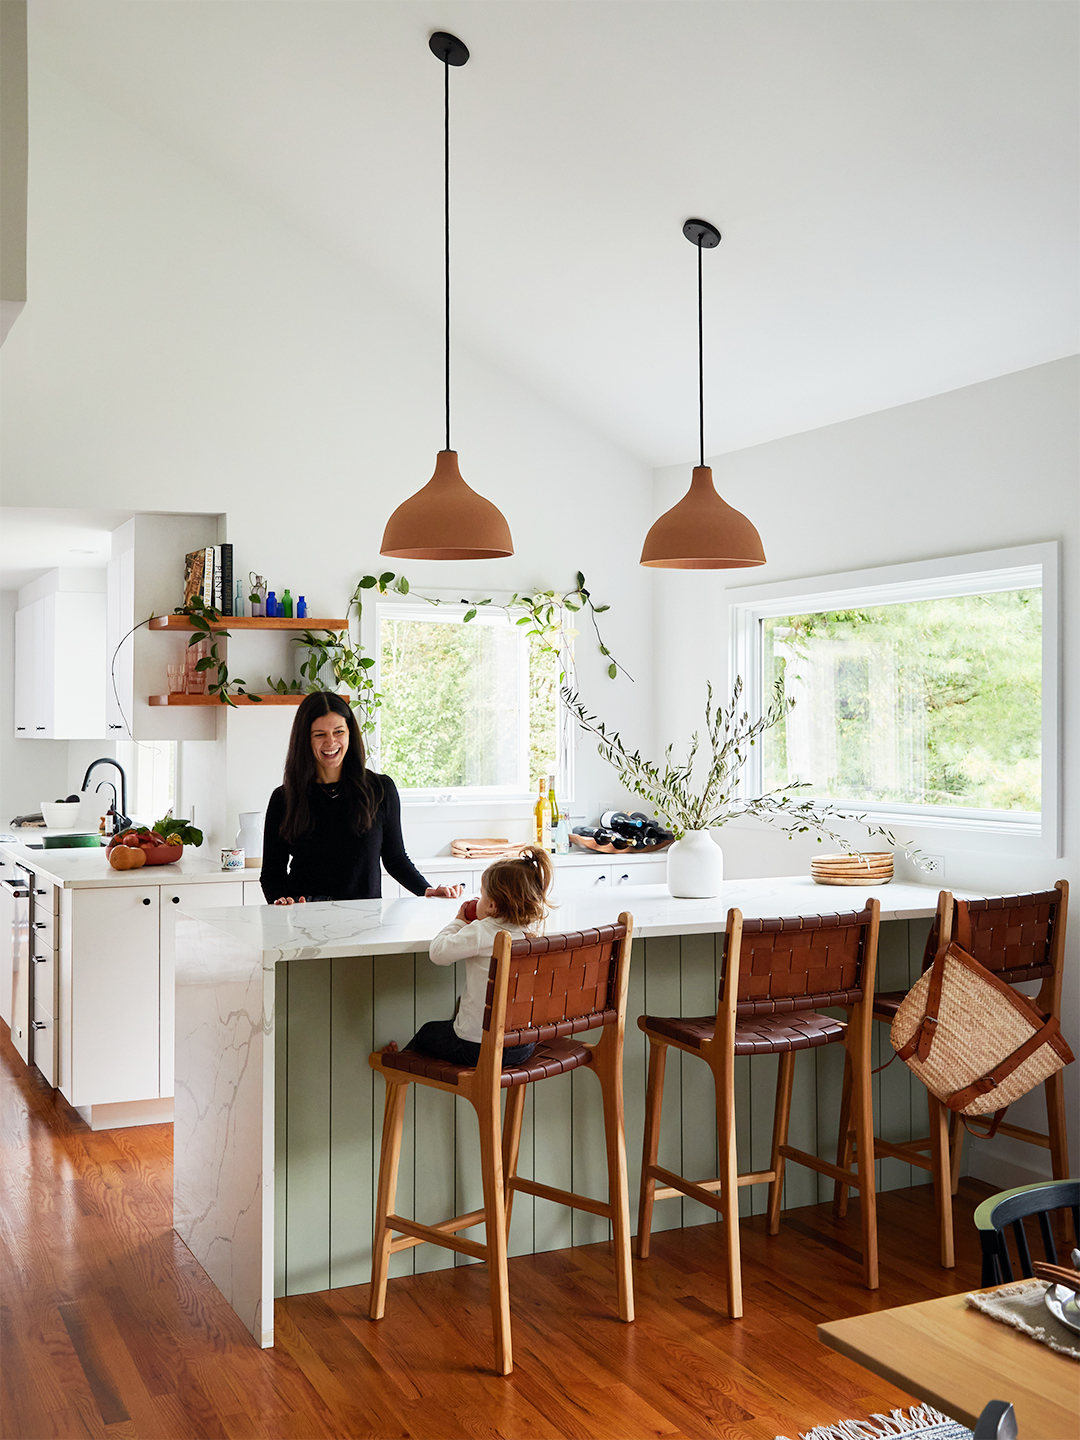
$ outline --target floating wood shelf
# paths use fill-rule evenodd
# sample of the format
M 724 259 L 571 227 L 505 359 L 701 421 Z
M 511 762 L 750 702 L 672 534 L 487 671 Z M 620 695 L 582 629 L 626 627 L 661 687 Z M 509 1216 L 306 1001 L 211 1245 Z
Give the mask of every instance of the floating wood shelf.
M 227 629 L 231 631 L 254 630 L 302 631 L 306 630 L 341 631 L 348 628 L 348 619 L 304 617 L 300 618 L 228 617 L 223 616 L 220 621 L 210 622 L 210 629 L 215 630 Z M 153 616 L 149 622 L 149 630 L 193 631 L 195 627 L 188 617 L 181 615 Z
M 180 693 L 149 695 L 148 700 L 149 706 L 207 706 L 212 705 L 227 708 L 216 694 L 191 695 Z M 259 705 L 288 705 L 297 706 L 307 697 L 303 694 L 289 694 L 267 693 L 254 700 L 248 695 L 235 695 L 231 697 L 233 703 L 238 706 Z M 343 694 L 339 697 L 349 701 L 349 695 Z

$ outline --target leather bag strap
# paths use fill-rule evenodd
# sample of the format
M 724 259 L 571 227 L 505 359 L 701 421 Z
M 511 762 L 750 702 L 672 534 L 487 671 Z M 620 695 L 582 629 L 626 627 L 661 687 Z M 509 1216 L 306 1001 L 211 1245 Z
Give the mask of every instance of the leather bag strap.
M 960 1090 L 945 1100 L 947 1107 L 954 1110 L 961 1110 L 976 1099 L 991 1092 L 1044 1044 L 1052 1042 L 1059 1029 L 1057 1017 L 1051 1017 L 1016 1050 L 1004 1059 L 986 1075 Z

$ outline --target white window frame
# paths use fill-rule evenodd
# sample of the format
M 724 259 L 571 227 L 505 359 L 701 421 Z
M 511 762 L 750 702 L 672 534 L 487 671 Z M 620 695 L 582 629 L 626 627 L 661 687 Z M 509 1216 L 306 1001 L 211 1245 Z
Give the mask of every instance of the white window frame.
M 535 803 L 533 791 L 491 786 L 455 787 L 399 787 L 402 805 L 501 806 L 516 806 Z M 381 692 L 381 624 L 384 617 L 436 623 L 463 623 L 465 615 L 473 605 L 441 601 L 436 608 L 423 601 L 403 598 L 377 602 L 374 608 L 374 632 L 366 647 L 376 660 L 374 671 L 376 690 Z M 557 702 L 556 793 L 561 808 L 574 799 L 574 735 L 568 721 L 569 713 L 560 698 Z M 493 595 L 491 607 L 480 608 L 470 625 L 505 625 L 512 630 L 517 619 L 527 611 L 514 609 L 508 613 Z M 563 636 L 560 647 L 560 665 L 570 679 L 573 661 L 568 642 Z M 378 707 L 372 748 L 377 758 L 381 752 L 381 711 Z M 528 707 L 527 677 L 518 703 Z
M 762 714 L 764 673 L 763 620 L 777 616 L 1038 587 L 1042 590 L 1041 814 L 853 800 L 831 802 L 887 825 L 904 824 L 1038 840 L 1040 852 L 1062 857 L 1062 762 L 1059 541 L 754 586 L 731 587 L 727 593 L 730 621 L 732 673 L 743 676 L 747 708 L 754 719 Z M 747 793 L 762 793 L 762 750 L 756 746 L 742 778 Z

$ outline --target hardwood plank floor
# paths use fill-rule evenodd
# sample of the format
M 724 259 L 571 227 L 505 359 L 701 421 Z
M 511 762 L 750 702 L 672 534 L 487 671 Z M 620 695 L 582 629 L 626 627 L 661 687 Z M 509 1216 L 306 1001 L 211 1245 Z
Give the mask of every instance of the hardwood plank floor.
M 858 1205 L 839 1223 L 826 1204 L 785 1212 L 778 1238 L 765 1234 L 764 1216 L 742 1221 L 745 1318 L 726 1319 L 722 1230 L 716 1223 L 653 1235 L 651 1259 L 634 1263 L 638 1320 L 627 1326 L 617 1321 L 611 1253 L 606 1243 L 510 1260 L 516 1371 L 506 1379 L 494 1377 L 486 1268 L 462 1267 L 391 1281 L 385 1320 L 368 1321 L 366 1285 L 294 1297 L 276 1303 L 277 1346 L 260 1351 L 171 1228 L 171 1126 L 91 1132 L 63 1099 L 20 1061 L 0 1024 L 0 1429 L 5 1440 L 127 1436 L 136 1440 L 260 1440 L 264 1437 L 555 1440 L 638 1440 L 648 1436 L 762 1440 L 911 1403 L 912 1399 L 816 1341 L 818 1322 L 976 1287 L 980 1274 L 972 1211 L 991 1187 L 965 1180 L 956 1203 L 957 1267 L 949 1273 L 936 1266 L 936 1222 L 930 1185 L 880 1195 L 881 1290 L 872 1294 L 860 1285 Z

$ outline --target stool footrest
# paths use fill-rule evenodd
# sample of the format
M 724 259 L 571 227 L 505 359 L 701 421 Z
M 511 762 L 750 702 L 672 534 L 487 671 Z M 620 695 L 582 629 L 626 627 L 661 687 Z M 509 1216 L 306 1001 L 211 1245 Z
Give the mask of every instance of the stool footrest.
M 859 1188 L 864 1184 L 863 1178 L 855 1171 L 847 1170 L 828 1161 L 791 1146 L 781 1145 L 779 1149 L 780 1155 L 830 1177 L 844 1185 Z
M 404 1242 L 391 1241 L 390 1251 L 408 1248 L 413 1244 L 428 1242 L 465 1254 L 479 1260 L 488 1260 L 488 1246 L 460 1237 L 438 1226 L 429 1226 L 395 1215 L 388 1215 L 386 1225 L 393 1231 L 398 1231 L 406 1238 Z
M 574 1208 L 584 1210 L 610 1220 L 613 1216 L 613 1208 L 610 1203 L 599 1201 L 563 1190 L 550 1187 L 535 1181 L 514 1177 L 510 1183 L 510 1188 L 515 1191 L 528 1194 Z
M 658 1166 L 649 1166 L 646 1173 L 649 1177 L 655 1179 L 662 1179 L 668 1182 L 665 1188 L 657 1188 L 653 1194 L 654 1201 L 685 1195 L 695 1199 L 703 1199 L 697 1192 L 702 1190 L 712 1192 L 719 1191 L 724 1181 L 717 1179 L 687 1181 Z M 775 1171 L 747 1172 L 736 1176 L 737 1187 L 741 1187 L 763 1183 L 770 1183 L 776 1179 Z M 714 1204 L 712 1200 L 704 1199 L 701 1203 Z M 677 1188 L 675 1184 L 676 1180 L 680 1181 Z M 718 1203 L 715 1208 L 720 1209 Z
M 934 1167 L 933 1162 L 929 1155 L 919 1153 L 924 1150 L 929 1151 L 931 1144 L 930 1139 L 894 1143 L 875 1138 L 875 1158 L 895 1158 L 928 1171 L 932 1171 Z

